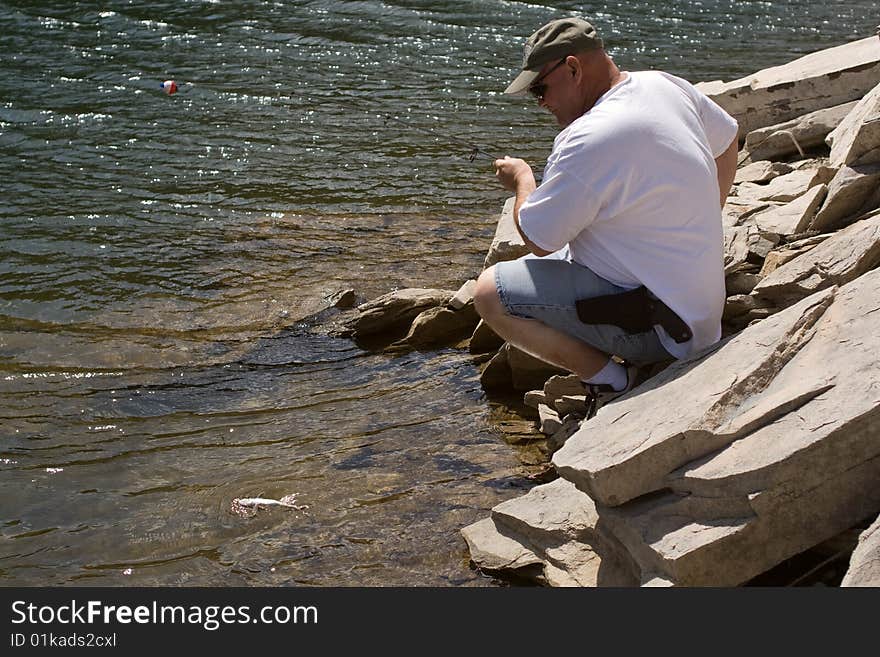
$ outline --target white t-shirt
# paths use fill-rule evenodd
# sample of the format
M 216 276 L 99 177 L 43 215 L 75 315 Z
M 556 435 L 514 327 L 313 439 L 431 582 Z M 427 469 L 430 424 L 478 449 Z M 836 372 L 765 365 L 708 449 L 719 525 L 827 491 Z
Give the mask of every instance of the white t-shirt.
M 694 332 L 692 340 L 678 345 L 661 327 L 655 327 L 664 347 L 678 359 L 719 340 L 721 333 L 720 323 L 725 297 L 723 270 L 723 239 L 719 189 L 714 159 L 723 153 L 737 135 L 737 121 L 687 81 L 660 71 L 633 72 L 603 95 L 591 109 L 558 133 L 540 185 L 520 208 L 520 226 L 526 236 L 541 249 L 554 252 L 569 244 L 571 259 L 587 267 L 606 280 L 627 289 L 644 285 L 682 318 Z

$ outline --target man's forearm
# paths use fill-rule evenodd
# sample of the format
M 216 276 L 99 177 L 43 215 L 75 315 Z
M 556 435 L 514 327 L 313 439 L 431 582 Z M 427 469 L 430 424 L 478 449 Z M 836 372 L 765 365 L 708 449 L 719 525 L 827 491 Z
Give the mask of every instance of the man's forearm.
M 518 186 L 515 192 L 515 200 L 513 214 L 515 224 L 518 231 L 526 246 L 534 255 L 543 256 L 547 255 L 552 252 L 543 250 L 528 239 L 520 225 L 520 209 L 527 199 L 530 194 L 537 188 L 533 181 L 531 185 L 525 184 Z

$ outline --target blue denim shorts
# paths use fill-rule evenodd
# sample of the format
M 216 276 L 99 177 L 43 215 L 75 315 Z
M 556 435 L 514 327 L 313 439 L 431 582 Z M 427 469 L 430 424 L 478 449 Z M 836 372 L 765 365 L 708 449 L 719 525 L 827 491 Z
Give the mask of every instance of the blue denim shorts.
M 578 318 L 575 302 L 580 299 L 619 293 L 628 291 L 599 277 L 588 268 L 561 257 L 550 256 L 541 258 L 528 255 L 517 260 L 500 262 L 495 265 L 495 285 L 503 304 L 510 315 L 540 321 L 565 333 L 574 336 L 605 353 L 617 356 L 635 365 L 643 365 L 673 358 L 662 345 L 655 330 L 631 335 L 618 326 L 585 324 Z

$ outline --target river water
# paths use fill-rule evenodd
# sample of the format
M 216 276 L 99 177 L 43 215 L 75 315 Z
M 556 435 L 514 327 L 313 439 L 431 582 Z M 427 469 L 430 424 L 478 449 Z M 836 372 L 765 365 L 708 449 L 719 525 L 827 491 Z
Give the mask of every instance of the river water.
M 519 155 L 541 166 L 555 134 L 553 121 L 532 104 L 498 94 L 515 74 L 525 36 L 552 17 L 579 13 L 594 19 L 617 62 L 626 69 L 661 68 L 693 80 L 732 79 L 811 51 L 870 35 L 877 21 L 875 2 L 653 1 L 606 3 L 479 1 L 245 1 L 90 2 L 1 0 L 0 5 L 0 528 L 0 585 L 493 586 L 501 583 L 471 570 L 459 528 L 486 516 L 488 508 L 527 489 L 544 458 L 535 443 L 511 444 L 510 434 L 532 434 L 530 423 L 480 389 L 478 361 L 456 349 L 388 354 L 333 337 L 306 320 L 335 292 L 351 287 L 362 301 L 399 287 L 455 288 L 478 274 L 506 193 L 496 186 L 489 156 Z M 294 495 L 303 509 L 272 509 L 244 516 L 232 509 L 233 498 Z M 166 96 L 159 83 L 175 79 L 180 92 Z

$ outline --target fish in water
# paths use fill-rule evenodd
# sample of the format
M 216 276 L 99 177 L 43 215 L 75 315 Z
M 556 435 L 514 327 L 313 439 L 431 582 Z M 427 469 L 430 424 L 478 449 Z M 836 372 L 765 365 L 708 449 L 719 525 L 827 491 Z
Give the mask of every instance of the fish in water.
M 275 499 L 258 497 L 248 498 L 235 498 L 232 502 L 232 510 L 239 515 L 247 516 L 256 514 L 257 509 L 275 506 L 289 508 L 300 511 L 308 510 L 308 505 L 302 505 L 296 504 L 297 493 L 293 493 L 285 496 L 277 500 Z

